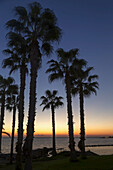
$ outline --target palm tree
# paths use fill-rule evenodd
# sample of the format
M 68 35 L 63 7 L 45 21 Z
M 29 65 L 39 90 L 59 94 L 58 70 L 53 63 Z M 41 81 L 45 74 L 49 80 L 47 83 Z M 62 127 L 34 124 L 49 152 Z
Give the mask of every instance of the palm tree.
M 56 79 L 63 79 L 65 84 L 66 95 L 67 101 L 67 108 L 68 118 L 69 134 L 69 148 L 71 152 L 71 159 L 72 161 L 76 160 L 75 145 L 74 138 L 73 121 L 72 108 L 72 104 L 71 87 L 71 65 L 73 61 L 77 59 L 76 56 L 77 58 L 78 53 L 78 49 L 73 49 L 67 52 L 66 52 L 62 49 L 58 49 L 57 52 L 58 61 L 52 60 L 51 59 L 48 63 L 50 64 L 49 69 L 45 72 L 48 73 L 52 73 L 49 76 L 50 83 Z
M 3 123 L 4 119 L 5 108 L 6 96 L 9 94 L 11 86 L 13 86 L 14 80 L 12 77 L 5 78 L 4 79 L 2 75 L 0 75 L 0 99 L 1 113 L 0 129 L 0 154 L 1 152 L 2 137 L 2 132 L 4 121 Z
M 20 6 L 15 8 L 16 14 L 18 18 L 17 20 L 11 20 L 7 23 L 8 27 L 12 27 L 13 30 L 22 32 L 28 43 L 29 47 L 29 53 L 31 69 L 30 68 L 31 74 L 30 72 L 31 78 L 30 85 L 30 89 L 29 100 L 30 98 L 29 109 L 28 121 L 27 130 L 27 137 L 25 141 L 26 145 L 27 149 L 26 156 L 26 160 L 25 169 L 32 169 L 32 163 L 31 159 L 32 151 L 32 146 L 34 130 L 35 109 L 36 101 L 36 86 L 37 72 L 39 69 L 41 65 L 42 54 L 48 55 L 52 52 L 53 48 L 52 43 L 55 41 L 59 41 L 59 40 L 61 36 L 61 31 L 59 27 L 57 25 L 57 19 L 53 11 L 47 8 L 48 9 L 42 9 L 41 5 L 39 3 L 35 2 L 29 5 L 29 10 L 28 12 L 25 8 Z
M 80 123 L 81 121 L 80 128 L 80 135 L 79 148 L 81 149 L 81 153 L 84 158 L 85 155 L 85 133 L 84 116 L 84 97 L 89 97 L 92 93 L 96 94 L 96 89 L 98 89 L 98 83 L 99 82 L 95 81 L 93 81 L 99 77 L 96 75 L 91 75 L 90 72 L 92 71 L 93 67 L 89 67 L 85 69 L 84 68 L 82 64 L 81 66 L 76 69 L 79 69 L 75 71 L 73 75 L 74 81 L 73 80 L 74 86 L 72 90 L 73 95 L 79 94 L 80 106 Z
M 14 32 L 10 32 L 7 34 L 8 42 L 8 46 L 9 48 L 3 51 L 6 55 L 10 55 L 10 57 L 3 60 L 3 68 L 7 68 L 6 67 L 10 68 L 10 70 L 9 74 L 13 74 L 11 73 L 17 70 L 21 71 L 20 72 L 20 83 L 19 106 L 19 110 L 18 121 L 19 119 L 18 126 L 18 131 L 17 148 L 16 146 L 17 154 L 17 169 L 21 169 L 22 165 L 20 162 L 22 162 L 22 151 L 23 133 L 23 128 L 24 110 L 24 97 L 25 85 L 26 75 L 28 72 L 28 70 L 27 65 L 29 61 L 28 54 L 28 48 L 27 43 L 24 37 L 19 33 Z M 13 26 L 11 27 L 10 22 L 9 20 L 6 27 L 12 28 L 13 28 Z M 12 20 L 12 25 L 14 24 Z
M 15 125 L 15 121 L 16 111 L 18 108 L 19 101 L 18 92 L 18 87 L 19 86 L 15 85 L 10 88 L 10 92 L 7 98 L 6 99 L 6 109 L 10 111 L 14 110 L 13 111 L 13 115 L 12 128 L 12 132 L 11 145 L 10 160 L 11 165 L 13 161 L 13 153 L 14 139 Z
M 64 98 L 60 96 L 58 98 L 57 95 L 58 91 L 55 90 L 54 89 L 52 93 L 50 90 L 46 90 L 45 95 L 46 96 L 42 96 L 40 99 L 42 100 L 42 104 L 41 102 L 40 106 L 43 105 L 44 105 L 43 110 L 44 111 L 46 109 L 50 109 L 51 107 L 52 117 L 52 124 L 53 138 L 53 153 L 51 154 L 56 155 L 56 151 L 55 138 L 55 109 L 58 108 L 58 107 L 63 105 L 63 102 L 61 100 Z

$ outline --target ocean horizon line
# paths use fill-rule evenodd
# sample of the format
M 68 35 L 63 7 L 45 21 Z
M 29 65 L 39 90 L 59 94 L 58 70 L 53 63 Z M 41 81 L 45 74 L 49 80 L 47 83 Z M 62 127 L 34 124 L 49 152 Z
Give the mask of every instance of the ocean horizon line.
M 113 135 L 86 135 L 86 138 L 113 138 Z M 51 135 L 34 135 L 34 138 L 41 138 L 39 137 L 44 138 L 42 137 L 46 138 L 50 138 L 53 136 Z M 56 138 L 68 138 L 68 135 L 56 135 Z M 79 135 L 74 135 L 75 138 L 79 138 L 81 136 Z M 9 138 L 12 136 L 9 137 L 5 135 L 3 135 L 3 138 Z M 17 135 L 15 135 L 15 138 L 17 138 Z M 27 135 L 22 136 L 25 138 L 26 136 Z

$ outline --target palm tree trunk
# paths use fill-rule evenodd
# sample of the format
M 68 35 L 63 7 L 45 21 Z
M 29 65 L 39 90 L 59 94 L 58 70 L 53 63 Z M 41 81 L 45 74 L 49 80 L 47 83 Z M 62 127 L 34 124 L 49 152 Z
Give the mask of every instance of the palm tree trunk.
M 13 150 L 14 142 L 14 138 L 15 126 L 15 122 L 16 110 L 16 106 L 14 106 L 13 109 L 13 117 L 12 130 L 12 134 L 11 143 L 11 147 L 10 160 L 11 165 L 13 161 Z
M 53 138 L 53 156 L 56 155 L 56 150 L 55 137 L 55 117 L 54 106 L 52 104 L 51 108 L 52 114 L 52 124 Z
M 81 136 L 80 135 L 81 143 L 81 152 L 83 157 L 85 154 L 85 133 L 84 120 L 84 105 L 83 92 L 83 88 L 81 84 L 79 96 L 80 104 L 80 117 L 81 125 L 80 123 L 81 129 L 79 130 L 81 130 L 80 134 Z
M 5 103 L 5 96 L 3 96 L 2 100 L 1 111 L 1 115 L 0 128 L 0 153 L 1 153 L 2 139 L 2 133 L 3 125 L 4 117 Z
M 35 74 L 32 72 L 32 68 L 31 70 L 31 75 L 30 90 L 30 97 L 29 112 L 28 120 L 27 131 L 26 146 L 27 146 L 25 156 L 26 154 L 26 157 L 25 170 L 32 170 L 32 145 L 33 141 L 34 127 L 35 112 L 36 96 L 36 84 L 37 70 Z
M 26 159 L 25 166 L 24 170 L 32 170 L 32 146 L 33 142 L 34 128 L 35 113 L 36 97 L 36 87 L 37 71 L 39 66 L 40 60 L 41 55 L 39 49 L 38 43 L 36 40 L 36 42 L 32 44 L 32 46 L 30 56 L 31 69 L 31 73 L 30 77 L 31 75 L 30 87 L 29 102 L 30 102 L 29 105 L 28 123 L 27 128 L 27 135 L 26 140 L 24 146 Z
M 22 150 L 23 134 L 23 127 L 24 111 L 24 97 L 25 85 L 25 81 L 26 75 L 25 66 L 23 66 L 22 68 L 21 66 L 20 73 L 20 90 L 19 105 L 19 109 L 18 124 L 18 139 L 16 149 L 17 153 L 16 158 L 16 170 L 22 170 Z
M 70 78 L 68 73 L 67 73 L 65 78 L 66 82 L 66 88 L 67 102 L 67 107 L 68 117 L 68 121 L 69 133 L 68 131 L 69 135 L 69 148 L 71 152 L 71 159 L 72 161 L 76 160 L 75 144 L 74 140 L 74 136 L 73 123 L 72 106 L 71 91 L 70 84 Z

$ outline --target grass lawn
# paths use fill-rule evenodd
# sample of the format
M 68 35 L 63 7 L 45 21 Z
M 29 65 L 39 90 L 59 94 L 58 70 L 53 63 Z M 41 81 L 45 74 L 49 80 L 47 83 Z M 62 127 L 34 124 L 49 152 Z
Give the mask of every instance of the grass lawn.
M 113 155 L 108 155 L 110 156 L 94 156 L 88 157 L 88 158 L 83 160 L 79 158 L 78 161 L 79 162 L 71 162 L 69 161 L 69 157 L 57 157 L 56 159 L 52 160 L 36 162 L 33 162 L 33 170 L 113 170 Z M 14 170 L 15 165 L 7 165 L 9 164 L 0 166 L 0 170 Z

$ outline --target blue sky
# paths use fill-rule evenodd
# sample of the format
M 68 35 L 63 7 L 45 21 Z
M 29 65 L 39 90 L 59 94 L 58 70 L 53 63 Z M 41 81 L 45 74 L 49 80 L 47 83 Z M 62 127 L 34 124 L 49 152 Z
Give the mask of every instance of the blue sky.
M 61 29 L 63 33 L 61 41 L 59 44 L 55 44 L 55 50 L 58 48 L 62 48 L 66 51 L 75 48 L 80 48 L 80 58 L 83 58 L 87 60 L 89 66 L 94 66 L 94 73 L 99 75 L 99 90 L 97 96 L 92 96 L 85 100 L 85 118 L 86 132 L 87 134 L 95 132 L 103 132 L 100 134 L 106 134 L 108 133 L 113 135 L 113 75 L 112 77 L 113 71 L 113 0 L 69 0 L 59 0 L 55 1 L 51 0 L 37 0 L 44 8 L 48 8 L 52 9 L 55 13 L 58 19 L 58 24 Z M 50 111 L 41 112 L 41 108 L 39 106 L 40 101 L 39 100 L 40 96 L 43 95 L 46 89 L 56 89 L 59 91 L 59 95 L 62 95 L 65 99 L 65 89 L 61 81 L 57 81 L 52 84 L 49 84 L 47 74 L 44 73 L 48 67 L 46 63 L 48 59 L 45 57 L 43 57 L 42 67 L 38 73 L 37 88 L 37 95 L 38 93 L 37 102 L 37 112 L 35 130 L 39 132 L 43 129 L 51 131 L 51 116 Z M 8 32 L 5 27 L 5 23 L 10 19 L 14 18 L 14 7 L 21 5 L 26 7 L 28 3 L 33 2 L 32 0 L 5 0 L 0 2 L 0 17 L 1 15 L 0 24 L 0 65 L 5 57 L 2 52 L 6 47 L 7 42 L 5 38 L 6 33 Z M 64 107 L 56 111 L 56 125 L 58 130 L 65 128 L 67 131 L 67 121 L 66 104 L 66 100 L 64 99 L 65 103 Z M 79 101 L 77 97 L 73 99 L 73 110 L 75 126 L 75 133 L 79 131 Z M 28 75 L 27 80 L 26 94 L 25 125 L 27 121 L 27 114 L 28 108 L 27 108 L 29 89 L 28 83 L 30 79 Z M 11 117 L 10 113 L 6 113 L 5 119 L 8 123 L 5 126 L 7 130 L 11 125 Z M 1 68 L 1 74 L 7 77 L 8 75 L 8 69 L 5 70 Z M 15 77 L 17 82 L 19 83 L 19 73 L 11 74 Z M 55 52 L 51 57 L 56 58 Z

